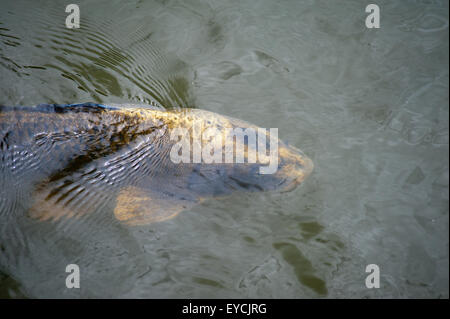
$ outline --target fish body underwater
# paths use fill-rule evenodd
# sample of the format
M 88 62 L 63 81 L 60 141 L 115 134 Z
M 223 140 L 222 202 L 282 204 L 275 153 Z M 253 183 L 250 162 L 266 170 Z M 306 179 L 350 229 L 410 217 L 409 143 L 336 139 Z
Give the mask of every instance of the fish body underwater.
M 66 105 L 50 105 L 44 104 L 32 107 L 0 107 L 0 201 L 0 216 L 11 214 L 16 206 L 20 204 L 31 219 L 50 222 L 68 218 L 81 218 L 87 214 L 94 213 L 107 203 L 114 201 L 114 209 L 111 213 L 120 222 L 130 225 L 141 225 L 166 220 L 208 198 L 228 195 L 238 191 L 292 190 L 310 174 L 313 168 L 313 162 L 299 150 L 271 137 L 267 150 L 273 148 L 273 142 L 277 143 L 277 170 L 271 174 L 260 174 L 260 168 L 268 164 L 248 161 L 257 151 L 248 138 L 228 137 L 225 133 L 226 129 L 259 129 L 250 123 L 211 112 L 197 109 L 165 109 L 127 105 L 119 106 L 107 106 L 99 104 L 86 103 Z M 192 133 L 198 128 L 200 134 L 211 128 L 215 134 L 206 142 L 219 144 L 224 153 L 241 148 L 244 152 L 244 163 L 205 162 L 203 158 L 199 161 L 173 162 L 173 148 L 180 142 L 170 135 L 176 127 Z M 14 203 L 10 193 L 26 191 L 33 195 L 30 203 Z M 205 140 L 201 138 L 200 144 L 205 144 Z M 196 143 L 192 136 L 189 141 Z

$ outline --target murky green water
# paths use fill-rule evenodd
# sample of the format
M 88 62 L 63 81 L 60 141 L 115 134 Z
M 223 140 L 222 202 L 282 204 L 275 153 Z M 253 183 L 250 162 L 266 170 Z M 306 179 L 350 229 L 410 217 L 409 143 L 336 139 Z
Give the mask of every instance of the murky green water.
M 26 105 L 85 102 L 151 104 L 167 107 L 195 107 L 246 120 L 262 127 L 278 127 L 280 138 L 302 149 L 315 163 L 315 171 L 303 185 L 288 193 L 244 193 L 207 201 L 170 220 L 146 226 L 127 227 L 108 216 L 111 206 L 92 216 L 62 224 L 42 223 L 18 216 L 29 191 L 25 188 L 11 199 L 6 188 L 0 190 L 0 213 L 0 296 L 39 297 L 206 297 L 333 298 L 448 297 L 449 114 L 448 97 L 448 1 L 378 1 L 381 11 L 381 29 L 365 28 L 365 4 L 360 1 L 196 1 L 78 1 L 81 13 L 81 29 L 66 29 L 65 1 L 0 1 L 0 105 Z M 74 263 L 81 267 L 81 289 L 65 288 L 65 266 Z M 380 289 L 366 289 L 366 265 L 377 264 L 380 269 Z M 2 173 L 0 186 L 12 178 Z

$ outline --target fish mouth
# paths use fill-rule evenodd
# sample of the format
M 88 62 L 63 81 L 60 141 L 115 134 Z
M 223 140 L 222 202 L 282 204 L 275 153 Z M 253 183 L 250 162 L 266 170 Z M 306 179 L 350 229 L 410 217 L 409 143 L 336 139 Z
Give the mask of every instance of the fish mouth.
M 312 160 L 300 151 L 294 148 L 293 150 L 297 150 L 297 152 L 289 152 L 290 158 L 294 159 L 294 163 L 287 165 L 284 170 L 285 179 L 282 184 L 284 184 L 281 190 L 282 193 L 289 192 L 293 190 L 300 184 L 311 174 L 314 169 L 314 164 Z

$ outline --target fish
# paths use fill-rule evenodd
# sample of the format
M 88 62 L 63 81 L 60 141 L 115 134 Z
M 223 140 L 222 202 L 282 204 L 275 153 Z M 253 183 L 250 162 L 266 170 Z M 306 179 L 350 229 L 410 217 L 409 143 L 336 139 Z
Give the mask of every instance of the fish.
M 314 167 L 313 161 L 300 150 L 281 141 L 273 131 L 264 129 L 242 120 L 204 110 L 192 108 L 166 109 L 159 107 L 127 104 L 121 105 L 107 105 L 95 103 L 74 104 L 41 104 L 34 106 L 0 106 L 0 173 L 4 176 L 0 180 L 0 198 L 6 198 L 13 188 L 25 189 L 31 193 L 31 203 L 25 203 L 28 218 L 44 222 L 55 222 L 66 218 L 82 218 L 88 214 L 93 214 L 112 203 L 111 217 L 128 226 L 144 225 L 171 219 L 183 211 L 191 208 L 207 199 L 225 197 L 237 192 L 292 191 L 310 175 Z M 1 205 L 0 210 L 5 210 L 15 205 Z M 255 138 L 249 133 L 256 133 Z

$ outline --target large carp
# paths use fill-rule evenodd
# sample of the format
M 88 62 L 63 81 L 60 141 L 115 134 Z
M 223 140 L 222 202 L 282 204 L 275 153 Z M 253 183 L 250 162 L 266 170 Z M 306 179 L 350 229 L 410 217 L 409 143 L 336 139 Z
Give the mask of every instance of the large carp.
M 256 133 L 264 131 L 249 123 L 207 111 L 196 109 L 165 110 L 157 108 L 129 106 L 108 106 L 90 103 L 66 105 L 40 105 L 33 107 L 0 107 L 0 175 L 0 199 L 5 199 L 7 189 L 15 187 L 26 189 L 32 194 L 30 203 L 24 203 L 31 218 L 42 220 L 58 220 L 64 217 L 79 218 L 85 214 L 94 213 L 106 202 L 115 201 L 115 207 L 112 213 L 119 221 L 132 225 L 139 225 L 168 219 L 208 197 L 221 196 L 237 191 L 291 190 L 311 173 L 313 166 L 312 161 L 299 150 L 284 143 L 266 133 L 267 141 L 264 145 L 248 136 L 234 136 L 227 133 L 235 129 L 254 129 Z M 206 161 L 204 157 L 195 160 L 195 155 L 184 156 L 184 160 L 180 160 L 180 144 L 183 137 L 174 138 L 173 132 L 184 132 L 194 134 L 186 140 L 192 142 L 192 152 L 196 142 L 200 148 L 209 143 L 208 155 L 217 154 L 215 150 L 223 150 L 223 156 L 215 157 L 216 161 Z M 267 174 L 261 174 L 261 168 L 267 166 L 258 150 L 262 145 L 267 152 L 276 149 L 276 170 Z M 230 151 L 243 150 L 244 163 L 235 159 L 232 163 L 223 160 Z M 12 205 L 1 205 L 0 209 L 7 209 Z M 199 142 L 195 140 L 195 133 L 201 136 Z M 210 131 L 208 139 L 203 133 Z M 0 215 L 9 213 L 0 211 Z

